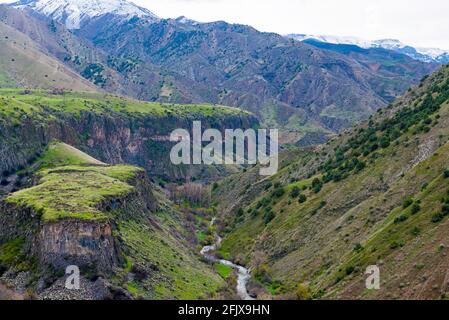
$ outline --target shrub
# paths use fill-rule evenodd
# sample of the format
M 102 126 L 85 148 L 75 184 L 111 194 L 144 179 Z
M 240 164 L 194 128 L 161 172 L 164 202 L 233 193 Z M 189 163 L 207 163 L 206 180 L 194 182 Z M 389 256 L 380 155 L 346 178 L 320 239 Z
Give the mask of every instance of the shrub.
M 390 146 L 390 141 L 387 137 L 383 137 L 380 142 L 380 147 L 385 149 L 386 148 Z
M 444 203 L 446 204 L 443 204 L 442 208 L 442 212 L 444 215 L 448 215 L 449 213 L 449 205 L 448 203 Z
M 412 230 L 411 233 L 412 235 L 417 236 L 421 233 L 421 232 L 420 228 L 419 228 L 415 226 Z
M 414 203 L 413 198 L 409 197 L 410 198 L 405 199 L 403 203 L 403 208 L 405 209 L 409 207 Z
M 298 202 L 302 204 L 303 202 L 304 204 L 307 200 L 307 197 L 303 194 L 301 194 L 300 196 L 299 194 Z
M 311 299 L 311 295 L 309 289 L 306 285 L 299 283 L 301 284 L 298 284 L 296 292 L 296 296 L 298 300 L 309 300 Z
M 418 213 L 419 211 L 420 213 L 421 208 L 419 204 L 418 203 L 414 203 L 411 208 L 411 214 L 414 215 Z
M 363 170 L 366 166 L 366 165 L 363 161 L 359 161 L 356 166 L 355 168 L 356 172 L 359 172 Z
M 444 217 L 443 213 L 439 212 L 441 213 L 437 213 L 433 215 L 431 220 L 433 223 L 437 223 L 443 220 L 444 218 Z
M 405 215 L 401 215 L 401 216 L 395 218 L 394 223 L 396 224 L 406 221 L 408 218 L 409 217 Z
M 312 188 L 315 193 L 319 193 L 321 191 L 323 184 L 320 179 L 316 178 L 312 181 Z
M 349 266 L 345 269 L 346 275 L 349 275 L 353 273 L 355 269 L 353 266 Z
M 362 245 L 359 243 L 357 243 L 354 248 L 354 251 L 358 253 L 359 252 L 360 252 L 364 249 Z
M 300 195 L 300 191 L 301 191 L 299 187 L 295 186 L 291 191 L 290 196 L 293 198 L 295 198 L 299 196 Z
M 266 190 L 270 189 L 273 185 L 271 181 L 267 183 L 264 188 Z
M 265 264 L 262 264 L 256 268 L 254 272 L 254 275 L 256 279 L 263 283 L 271 283 L 272 281 L 272 277 L 271 279 L 269 267 Z
M 277 188 L 273 191 L 273 195 L 274 197 L 278 198 L 282 197 L 285 193 L 285 189 L 283 187 L 279 187 Z
M 264 220 L 265 224 L 267 224 L 271 222 L 275 217 L 275 216 L 274 212 L 270 210 L 271 211 L 267 211 L 264 215 Z
M 449 169 L 445 169 L 444 172 L 444 178 L 449 178 Z

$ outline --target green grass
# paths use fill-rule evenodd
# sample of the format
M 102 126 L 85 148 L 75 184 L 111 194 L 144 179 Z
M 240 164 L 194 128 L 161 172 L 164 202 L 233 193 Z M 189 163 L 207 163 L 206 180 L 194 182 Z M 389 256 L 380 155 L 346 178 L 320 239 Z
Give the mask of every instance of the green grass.
M 32 93 L 24 94 L 23 90 L 13 89 L 0 89 L 0 117 L 3 113 L 4 117 L 19 119 L 25 115 L 39 117 L 43 120 L 48 119 L 48 112 L 54 113 L 63 112 L 78 115 L 82 112 L 94 112 L 100 114 L 109 114 L 113 112 L 124 115 L 137 117 L 142 116 L 164 117 L 170 116 L 190 118 L 203 117 L 216 117 L 245 114 L 247 113 L 236 108 L 204 104 L 181 105 L 179 104 L 168 104 L 149 102 L 143 102 L 135 100 L 107 94 L 91 93 L 68 92 L 63 94 L 53 94 L 44 90 L 33 90 Z
M 203 298 L 215 292 L 224 285 L 223 280 L 217 275 L 205 264 L 199 262 L 198 257 L 194 256 L 179 240 L 162 231 L 153 229 L 147 225 L 138 221 L 129 220 L 119 222 L 119 233 L 125 244 L 129 249 L 129 254 L 128 259 L 137 264 L 146 264 L 151 263 L 157 266 L 158 270 L 158 277 L 155 279 L 147 279 L 141 284 L 131 283 L 132 292 L 143 292 L 142 288 L 147 285 L 153 289 L 144 294 L 145 298 L 158 299 L 198 299 Z
M 215 264 L 215 269 L 218 274 L 224 279 L 225 279 L 229 278 L 232 274 L 234 269 L 231 267 L 219 263 Z
M 74 218 L 86 220 L 103 220 L 108 217 L 95 207 L 108 198 L 118 197 L 123 196 L 133 191 L 133 187 L 126 183 L 108 175 L 108 167 L 100 168 L 105 174 L 99 173 L 97 168 L 90 170 L 90 168 L 69 166 L 70 167 L 61 167 L 55 170 L 45 173 L 37 186 L 15 192 L 5 200 L 21 206 L 31 207 L 42 216 L 42 221 L 52 221 L 64 218 Z M 132 174 L 127 169 L 125 174 Z M 113 171 L 117 168 L 111 167 Z
M 39 159 L 40 163 L 40 168 L 51 168 L 60 166 L 75 165 L 103 165 L 105 164 L 88 155 L 82 152 L 75 148 L 64 143 L 56 142 L 52 142 L 48 147 L 44 155 Z
M 19 259 L 24 243 L 24 238 L 18 238 L 16 239 L 3 244 L 0 244 L 0 266 L 8 266 L 12 264 Z
M 35 175 L 40 179 L 36 186 L 18 191 L 7 197 L 6 201 L 21 206 L 33 208 L 40 215 L 43 221 L 52 221 L 65 218 L 74 218 L 86 220 L 101 220 L 108 219 L 106 215 L 98 209 L 98 205 L 110 198 L 120 197 L 130 193 L 135 189 L 126 182 L 143 169 L 124 165 L 111 166 L 103 165 L 98 161 L 76 149 L 62 143 L 52 143 L 40 159 L 41 168 Z
M 206 239 L 207 236 L 205 232 L 201 231 L 197 231 L 196 234 L 197 234 L 197 238 L 200 243 L 203 243 Z

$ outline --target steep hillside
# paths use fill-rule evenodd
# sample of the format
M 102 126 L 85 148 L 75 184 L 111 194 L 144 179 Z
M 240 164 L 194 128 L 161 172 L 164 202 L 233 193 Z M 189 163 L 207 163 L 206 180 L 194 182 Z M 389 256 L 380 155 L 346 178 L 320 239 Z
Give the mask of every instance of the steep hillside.
M 139 298 L 162 299 L 196 299 L 210 296 L 224 285 L 223 280 L 194 253 L 195 247 L 187 240 L 189 235 L 182 214 L 152 185 L 143 169 L 125 165 L 109 166 L 65 144 L 52 142 L 37 160 L 24 169 L 33 181 L 32 185 L 10 194 L 0 202 L 0 280 L 19 293 L 40 299 L 124 299 Z M 69 265 L 79 266 L 82 275 L 81 290 L 65 290 L 65 268 Z
M 117 24 L 112 29 L 106 19 L 100 19 L 77 30 L 77 34 L 90 40 L 103 50 L 116 57 L 134 57 L 162 68 L 163 79 L 160 93 L 156 98 L 165 101 L 206 101 L 241 107 L 258 115 L 266 125 L 280 126 L 284 129 L 305 133 L 311 131 L 336 131 L 366 117 L 405 91 L 408 87 L 433 70 L 435 66 L 418 62 L 405 56 L 389 54 L 366 63 L 339 53 L 321 50 L 311 46 L 286 39 L 276 34 L 262 33 L 250 27 L 219 22 L 204 24 L 184 24 L 174 20 L 163 20 L 157 23 L 143 19 L 134 19 L 128 22 Z M 131 74 L 138 73 L 142 63 L 138 62 Z M 155 98 L 147 96 L 143 90 L 141 99 Z M 396 65 L 396 69 L 388 68 L 392 65 Z
M 48 19 L 54 16 L 55 8 L 64 8 L 64 0 L 52 1 L 30 1 L 28 5 L 20 5 L 21 10 L 6 8 L 9 23 L 23 29 L 21 14 L 38 26 L 40 21 L 46 21 L 36 29 L 49 35 L 51 41 L 59 44 L 57 51 L 65 53 L 58 56 L 88 79 L 111 92 L 128 95 L 142 100 L 185 103 L 215 103 L 233 106 L 248 110 L 259 116 L 264 125 L 282 128 L 285 141 L 295 141 L 309 133 L 316 135 L 318 140 L 367 117 L 402 93 L 410 86 L 435 69 L 435 65 L 419 62 L 402 55 L 371 56 L 360 59 L 339 53 L 324 50 L 270 33 L 262 33 L 250 27 L 219 22 L 200 24 L 181 19 L 173 20 L 156 19 L 152 14 L 133 16 L 117 14 L 114 7 L 105 6 L 110 10 L 89 16 L 92 5 L 86 5 L 86 12 L 74 12 L 88 18 L 70 32 L 61 24 Z M 66 16 L 58 14 L 57 20 L 66 24 Z M 40 37 L 44 43 L 48 43 L 47 37 Z M 49 26 L 58 32 L 48 32 Z
M 181 105 L 141 102 L 111 95 L 67 92 L 29 91 L 4 89 L 0 91 L 0 121 L 1 125 L 0 152 L 2 159 L 0 171 L 5 172 L 7 176 L 34 159 L 42 150 L 42 146 L 55 139 L 65 142 L 91 154 L 98 159 L 107 163 L 118 164 L 127 163 L 142 166 L 154 177 L 171 181 L 184 181 L 193 177 L 197 179 L 208 179 L 222 175 L 232 168 L 205 166 L 173 166 L 169 157 L 171 148 L 175 143 L 170 141 L 170 133 L 177 128 L 191 130 L 194 120 L 202 122 L 203 128 L 215 128 L 220 130 L 236 128 L 248 128 L 259 125 L 252 114 L 233 108 L 209 105 Z
M 0 22 L 0 87 L 48 88 L 69 88 L 81 91 L 90 91 L 94 92 L 100 90 L 94 85 L 56 59 L 46 54 L 38 44 L 24 34 L 10 27 L 2 22 Z
M 449 132 L 449 67 L 445 66 L 399 100 L 379 112 L 366 123 L 342 134 L 322 147 L 298 153 L 292 152 L 284 155 L 282 168 L 274 178 L 261 180 L 253 170 L 225 180 L 215 187 L 215 199 L 227 222 L 221 251 L 223 255 L 234 258 L 251 266 L 255 280 L 265 291 L 278 297 L 371 299 L 375 298 L 396 299 L 433 299 L 446 298 L 448 293 L 447 272 L 447 250 L 449 239 L 445 231 L 447 227 Z M 378 265 L 381 273 L 381 290 L 365 290 L 365 269 L 370 265 Z
M 62 25 L 40 14 L 30 10 L 18 10 L 4 5 L 0 5 L 0 21 L 27 36 L 39 45 L 40 49 L 50 56 L 55 58 L 95 85 L 109 91 L 124 95 L 133 95 L 132 90 L 125 84 L 130 81 L 125 79 L 116 70 L 108 66 L 108 55 L 93 46 L 87 41 L 80 39 Z M 154 78 L 147 73 L 148 79 Z

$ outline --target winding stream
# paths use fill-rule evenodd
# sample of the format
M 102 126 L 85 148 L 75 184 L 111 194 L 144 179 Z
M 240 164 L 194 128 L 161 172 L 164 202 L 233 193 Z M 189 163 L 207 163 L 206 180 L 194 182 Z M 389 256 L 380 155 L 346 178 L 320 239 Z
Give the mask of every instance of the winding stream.
M 212 245 L 203 247 L 200 252 L 203 257 L 210 261 L 223 264 L 237 270 L 238 274 L 237 282 L 237 286 L 236 288 L 238 296 L 243 300 L 256 300 L 250 296 L 247 290 L 247 285 L 251 277 L 250 273 L 248 269 L 227 260 L 221 259 L 216 258 L 211 252 L 215 251 L 221 244 L 222 238 L 217 235 L 216 238 L 216 242 Z

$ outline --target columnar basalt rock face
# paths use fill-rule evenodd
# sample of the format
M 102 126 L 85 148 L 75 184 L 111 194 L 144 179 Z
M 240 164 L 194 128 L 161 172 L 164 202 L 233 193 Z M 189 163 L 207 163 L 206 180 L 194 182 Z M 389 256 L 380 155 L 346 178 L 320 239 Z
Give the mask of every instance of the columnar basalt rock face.
M 1 201 L 0 204 L 0 243 L 4 243 L 17 238 L 21 237 L 30 239 L 33 238 L 40 225 L 37 215 L 31 208 L 19 208 L 14 204 L 8 203 Z M 28 245 L 31 247 L 35 244 L 31 241 Z
M 152 175 L 171 180 L 181 179 L 199 173 L 195 167 L 187 168 L 176 167 L 172 165 L 169 158 L 170 150 L 174 143 L 169 141 L 170 133 L 174 130 L 180 128 L 191 130 L 194 119 L 202 122 L 204 128 L 215 128 L 221 130 L 237 128 L 249 128 L 258 124 L 256 118 L 248 114 L 236 115 L 219 118 L 210 118 L 206 116 L 202 118 L 182 119 L 171 116 L 156 118 L 149 116 L 127 116 L 116 114 L 106 115 L 83 111 L 79 117 L 69 114 L 56 114 L 57 119 L 44 125 L 30 120 L 15 127 L 11 126 L 0 126 L 0 155 L 2 159 L 0 166 L 0 174 L 5 170 L 16 171 L 20 166 L 24 166 L 40 152 L 50 140 L 56 139 L 72 145 L 106 163 L 113 164 L 127 163 L 143 167 Z
M 0 174 L 6 170 L 11 172 L 16 170 L 20 166 L 25 166 L 28 162 L 36 157 L 36 154 L 42 151 L 47 143 L 49 138 L 44 127 L 29 120 L 25 120 L 21 126 L 15 126 L 10 124 L 0 123 Z
M 75 265 L 82 269 L 84 268 L 104 274 L 108 274 L 123 262 L 119 252 L 119 244 L 115 238 L 115 228 L 116 230 L 114 211 L 126 211 L 131 217 L 135 215 L 156 210 L 158 206 L 148 176 L 145 171 L 141 170 L 127 182 L 135 188 L 130 194 L 107 199 L 96 206 L 98 210 L 109 215 L 111 219 L 91 220 L 85 220 L 75 217 L 45 222 L 35 209 L 8 202 L 7 200 L 0 202 L 0 243 L 5 243 L 23 237 L 25 245 L 24 250 L 38 259 L 41 266 L 51 266 L 57 269 L 64 269 L 70 265 Z
M 114 239 L 112 233 L 112 226 L 108 223 L 73 220 L 63 220 L 44 224 L 39 232 L 38 239 L 38 253 L 41 263 L 51 265 L 57 268 L 64 268 L 70 265 L 76 265 L 81 268 L 86 267 L 94 267 L 99 271 L 108 273 L 119 260 Z

